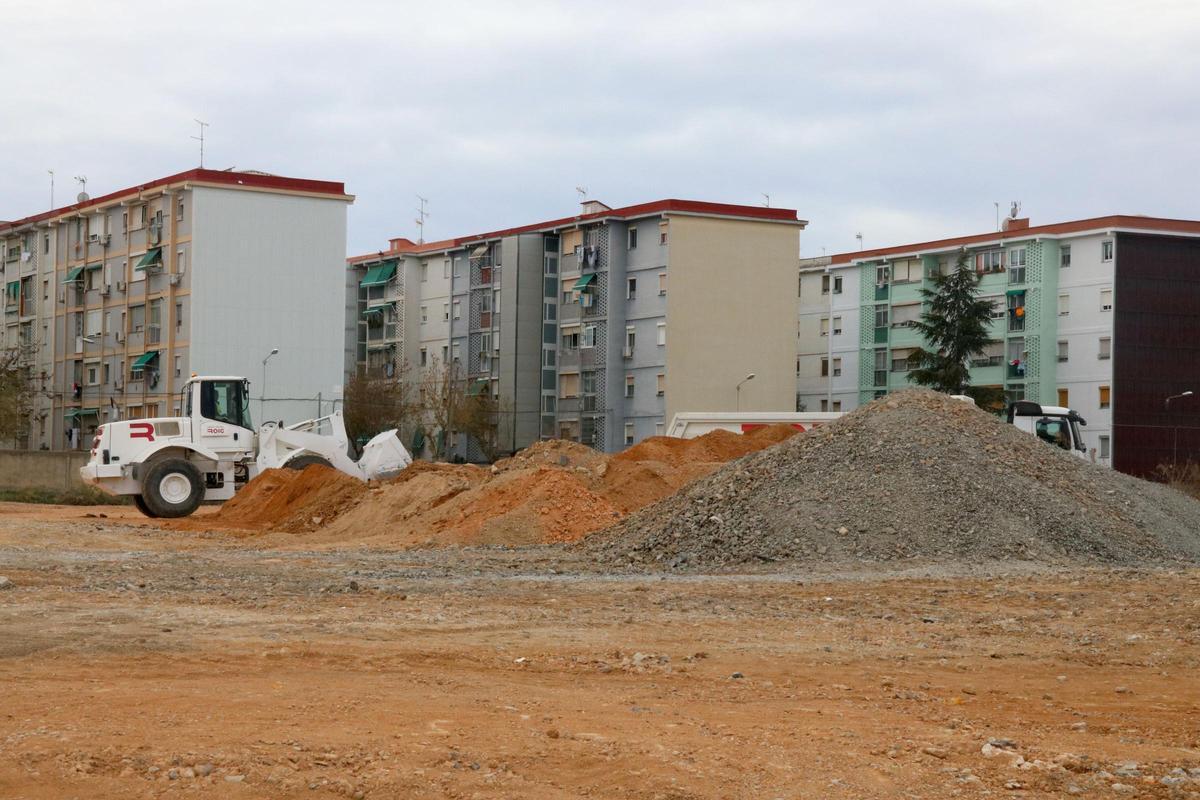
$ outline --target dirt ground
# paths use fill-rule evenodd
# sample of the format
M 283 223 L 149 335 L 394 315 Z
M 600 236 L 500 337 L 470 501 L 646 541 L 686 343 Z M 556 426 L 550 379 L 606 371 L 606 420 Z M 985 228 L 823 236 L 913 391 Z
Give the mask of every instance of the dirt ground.
M 0 612 L 0 798 L 292 797 L 613 798 L 885 798 L 1115 796 L 1200 797 L 1200 571 L 1054 573 L 994 566 L 907 565 L 889 572 L 752 574 L 712 576 L 605 575 L 561 547 L 309 552 L 272 538 L 270 548 L 226 532 L 168 530 L 125 508 L 57 508 L 0 504 Z

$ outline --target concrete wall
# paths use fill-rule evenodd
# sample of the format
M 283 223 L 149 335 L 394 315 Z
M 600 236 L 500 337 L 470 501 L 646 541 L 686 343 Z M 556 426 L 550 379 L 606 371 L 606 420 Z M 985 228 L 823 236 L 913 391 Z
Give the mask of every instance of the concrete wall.
M 670 215 L 668 236 L 669 258 L 667 298 L 666 389 L 666 420 L 679 411 L 735 411 L 735 386 L 750 372 L 757 376 L 742 387 L 740 409 L 746 411 L 794 411 L 796 387 L 796 283 L 799 243 L 797 225 Z
M 0 450 L 0 488 L 41 488 L 53 490 L 65 490 L 82 486 L 79 470 L 89 459 L 89 452 L 65 452 Z
M 294 422 L 313 416 L 319 392 L 326 401 L 341 397 L 345 360 L 345 260 L 347 204 L 344 200 L 198 187 L 194 189 L 191 370 L 201 374 L 245 376 L 251 380 L 251 397 L 259 397 L 263 388 L 263 358 L 276 346 L 281 351 L 267 364 L 267 397 L 298 399 L 267 402 L 265 418 Z M 265 416 L 259 402 L 253 402 L 250 409 L 257 425 Z

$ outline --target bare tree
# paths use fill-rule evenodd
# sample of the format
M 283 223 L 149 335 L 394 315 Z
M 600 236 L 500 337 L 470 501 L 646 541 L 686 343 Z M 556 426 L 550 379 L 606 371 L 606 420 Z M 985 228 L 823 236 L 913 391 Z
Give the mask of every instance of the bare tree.
M 466 381 L 458 362 L 444 363 L 435 357 L 430 364 L 423 369 L 420 381 L 420 402 L 425 420 L 436 435 L 433 448 L 435 459 L 445 459 L 449 456 L 450 432 L 457 430 L 460 411 L 466 396 Z
M 23 439 L 28 435 L 35 391 L 29 365 L 32 347 L 26 346 L 18 346 L 0 351 L 0 441 L 11 442 Z
M 348 433 L 352 441 L 358 441 L 389 429 L 396 428 L 406 445 L 421 426 L 421 408 L 406 367 L 401 366 L 389 377 L 360 372 L 352 377 L 345 387 L 344 419 Z

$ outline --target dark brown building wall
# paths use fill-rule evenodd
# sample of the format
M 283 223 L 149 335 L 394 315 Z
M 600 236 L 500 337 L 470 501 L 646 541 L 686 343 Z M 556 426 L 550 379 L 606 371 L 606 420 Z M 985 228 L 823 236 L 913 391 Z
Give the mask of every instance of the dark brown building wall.
M 1116 264 L 1114 290 L 1113 377 L 1112 390 L 1114 469 L 1149 478 L 1160 464 L 1200 460 L 1200 239 L 1125 233 L 1116 236 Z M 1173 400 L 1169 413 L 1164 406 L 1166 397 L 1191 389 L 1197 395 Z

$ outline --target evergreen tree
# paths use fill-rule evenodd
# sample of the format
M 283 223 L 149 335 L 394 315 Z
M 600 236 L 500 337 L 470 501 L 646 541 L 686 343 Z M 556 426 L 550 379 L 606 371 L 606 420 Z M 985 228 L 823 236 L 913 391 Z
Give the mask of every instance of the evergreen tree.
M 909 381 L 946 393 L 965 393 L 969 384 L 968 361 L 983 352 L 985 346 L 991 339 L 989 331 L 993 306 L 991 301 L 978 299 L 980 276 L 968 266 L 968 255 L 962 252 L 952 272 L 934 277 L 934 288 L 920 290 L 929 307 L 912 326 L 924 336 L 928 349 L 922 347 L 913 356 L 920 366 L 908 373 Z

